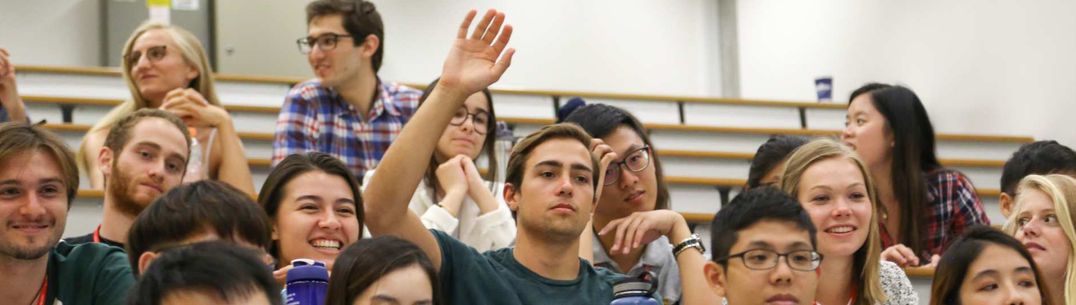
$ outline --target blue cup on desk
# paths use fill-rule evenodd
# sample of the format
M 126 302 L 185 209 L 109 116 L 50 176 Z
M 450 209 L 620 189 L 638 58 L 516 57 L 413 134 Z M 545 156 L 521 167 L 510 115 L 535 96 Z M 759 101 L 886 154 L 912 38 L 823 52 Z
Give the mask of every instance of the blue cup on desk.
M 830 76 L 823 76 L 815 79 L 815 84 L 817 96 L 817 100 L 820 102 L 825 102 L 832 101 L 833 78 Z

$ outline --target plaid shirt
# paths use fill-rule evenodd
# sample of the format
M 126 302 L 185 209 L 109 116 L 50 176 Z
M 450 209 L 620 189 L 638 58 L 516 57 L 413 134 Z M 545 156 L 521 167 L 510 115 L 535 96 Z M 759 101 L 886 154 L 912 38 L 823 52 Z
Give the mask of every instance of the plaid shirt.
M 989 219 L 974 187 L 968 178 L 958 171 L 949 169 L 939 169 L 925 174 L 929 202 L 922 216 L 926 222 L 920 223 L 921 229 L 921 237 L 926 239 L 922 251 L 919 255 L 922 262 L 928 262 L 931 256 L 935 254 L 941 255 L 948 246 L 970 226 L 979 224 L 990 225 Z M 884 226 L 880 224 L 880 233 L 884 249 L 896 244 Z
M 404 125 L 416 111 L 422 92 L 417 90 L 393 83 L 378 82 L 377 97 L 368 113 L 364 115 L 340 97 L 335 90 L 324 87 L 315 79 L 297 85 L 289 91 L 276 123 L 275 137 L 272 162 L 274 167 L 288 155 L 317 151 L 333 155 L 343 161 L 358 179 L 362 179 L 365 171 L 375 168 Z

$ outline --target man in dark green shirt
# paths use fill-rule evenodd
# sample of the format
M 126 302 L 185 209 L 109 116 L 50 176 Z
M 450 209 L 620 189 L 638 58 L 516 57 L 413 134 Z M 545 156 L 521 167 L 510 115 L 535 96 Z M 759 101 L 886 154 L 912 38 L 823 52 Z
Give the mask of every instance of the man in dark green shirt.
M 126 294 L 134 279 L 121 249 L 99 244 L 75 246 L 59 242 L 65 227 L 67 214 L 78 187 L 78 171 L 73 154 L 58 137 L 41 128 L 23 123 L 7 123 L 0 126 L 0 225 L 0 285 L 0 300 L 6 304 L 91 304 L 116 305 L 123 304 Z
M 439 273 L 440 289 L 448 304 L 608 304 L 613 298 L 613 283 L 622 277 L 604 269 L 592 267 L 586 260 L 580 259 L 580 237 L 591 218 L 602 170 L 615 156 L 607 146 L 595 143 L 592 155 L 592 138 L 578 126 L 563 124 L 548 126 L 520 141 L 513 149 L 508 165 L 504 196 L 509 207 L 517 213 L 517 232 L 515 248 L 479 253 L 440 231 L 426 230 L 418 216 L 409 211 L 408 204 L 425 171 L 438 140 L 452 117 L 468 97 L 496 81 L 507 69 L 514 51 L 505 49 L 512 32 L 511 26 L 503 24 L 505 15 L 490 9 L 478 24 L 476 32 L 468 37 L 467 32 L 476 13 L 471 11 L 460 28 L 438 84 L 389 149 L 363 195 L 366 209 L 366 224 L 374 235 L 394 235 L 415 243 L 427 254 Z M 636 248 L 666 234 L 673 241 L 695 241 L 682 216 L 672 211 L 655 211 L 636 215 L 610 224 L 607 231 L 621 237 L 613 249 Z M 706 289 L 702 271 L 704 262 L 699 248 L 685 250 L 678 258 L 682 274 L 685 283 L 684 298 L 698 298 Z

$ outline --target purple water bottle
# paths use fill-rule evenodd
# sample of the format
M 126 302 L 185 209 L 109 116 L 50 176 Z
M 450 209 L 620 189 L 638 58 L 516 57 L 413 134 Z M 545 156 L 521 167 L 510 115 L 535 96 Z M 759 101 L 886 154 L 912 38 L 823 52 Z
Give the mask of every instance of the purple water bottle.
M 285 288 L 285 304 L 290 305 L 323 305 L 326 297 L 329 277 L 328 270 L 323 262 L 306 259 L 297 259 L 292 261 L 293 268 L 287 272 Z
M 648 271 L 635 278 L 628 278 L 617 282 L 614 286 L 614 297 L 610 305 L 661 305 L 663 303 L 653 298 L 654 293 L 658 287 L 656 278 L 652 273 Z

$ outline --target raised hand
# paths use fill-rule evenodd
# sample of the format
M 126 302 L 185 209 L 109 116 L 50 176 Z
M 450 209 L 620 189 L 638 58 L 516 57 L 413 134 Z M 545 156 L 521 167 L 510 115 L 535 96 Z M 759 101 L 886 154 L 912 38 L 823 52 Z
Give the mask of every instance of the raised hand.
M 229 114 L 223 108 L 209 104 L 207 100 L 196 90 L 188 88 L 183 88 L 170 91 L 165 97 L 160 109 L 168 111 L 173 113 L 180 117 L 188 126 L 195 127 L 217 127 L 230 120 Z
M 10 60 L 9 52 L 5 48 L 0 48 L 0 99 L 17 98 L 16 87 L 15 69 L 14 65 Z
M 472 34 L 468 36 L 468 31 L 477 13 L 473 10 L 468 13 L 459 28 L 457 37 L 445 61 L 439 86 L 458 88 L 464 96 L 483 89 L 489 86 L 498 80 L 508 68 L 515 50 L 506 48 L 512 34 L 512 26 L 504 24 L 504 13 L 491 9 L 485 13 Z

